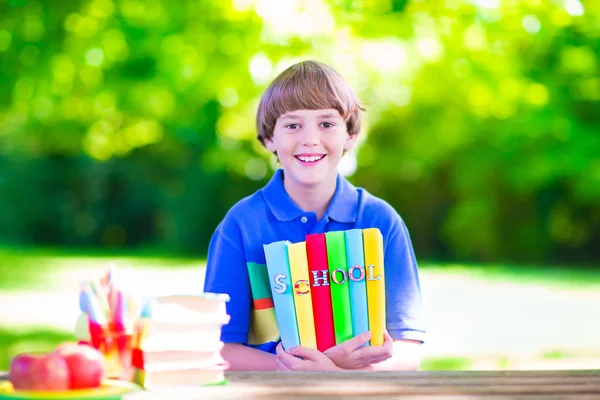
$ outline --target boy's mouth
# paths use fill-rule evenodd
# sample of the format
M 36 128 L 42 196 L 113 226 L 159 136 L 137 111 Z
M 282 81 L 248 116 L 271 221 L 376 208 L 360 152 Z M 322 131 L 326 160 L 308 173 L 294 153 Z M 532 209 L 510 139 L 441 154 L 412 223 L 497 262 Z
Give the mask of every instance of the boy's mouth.
M 312 164 L 316 163 L 321 160 L 327 155 L 323 154 L 312 154 L 308 155 L 306 154 L 302 154 L 293 156 L 304 164 Z

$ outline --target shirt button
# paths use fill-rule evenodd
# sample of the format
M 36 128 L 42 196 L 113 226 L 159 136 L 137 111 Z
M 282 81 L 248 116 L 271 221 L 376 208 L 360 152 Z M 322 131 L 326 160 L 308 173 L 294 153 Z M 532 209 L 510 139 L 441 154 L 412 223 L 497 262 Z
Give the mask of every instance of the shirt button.
M 305 216 L 303 216 L 302 215 L 301 220 L 302 223 L 306 223 L 308 220 L 309 219 Z

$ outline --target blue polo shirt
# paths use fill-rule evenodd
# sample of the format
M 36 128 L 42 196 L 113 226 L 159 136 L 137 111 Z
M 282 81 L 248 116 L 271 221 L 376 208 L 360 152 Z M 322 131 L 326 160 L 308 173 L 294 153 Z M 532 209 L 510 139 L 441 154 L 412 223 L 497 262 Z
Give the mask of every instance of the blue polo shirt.
M 215 230 L 209 246 L 204 292 L 225 293 L 231 296 L 226 309 L 231 318 L 228 325 L 223 326 L 221 340 L 226 343 L 242 343 L 265 351 L 274 352 L 279 339 L 266 267 L 263 245 L 287 239 L 292 243 L 304 241 L 307 234 L 354 229 L 378 228 L 383 235 L 386 300 L 386 327 L 392 338 L 424 341 L 425 330 L 417 265 L 408 232 L 402 219 L 388 203 L 349 183 L 345 178 L 338 174 L 335 193 L 323 217 L 318 221 L 315 213 L 302 211 L 288 195 L 283 186 L 283 169 L 278 169 L 266 186 L 235 204 Z

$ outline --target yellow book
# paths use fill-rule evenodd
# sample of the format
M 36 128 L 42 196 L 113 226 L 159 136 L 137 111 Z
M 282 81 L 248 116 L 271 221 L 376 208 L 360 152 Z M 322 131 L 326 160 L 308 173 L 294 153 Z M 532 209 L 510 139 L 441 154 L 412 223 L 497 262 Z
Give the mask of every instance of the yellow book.
M 306 246 L 306 242 L 301 242 L 287 245 L 293 294 L 300 341 L 300 345 L 316 349 L 317 348 L 315 328 L 313 313 L 312 302 L 308 264 L 307 259 Z
M 372 336 L 370 343 L 373 346 L 383 345 L 386 322 L 385 288 L 384 269 L 384 262 L 383 239 L 379 229 L 375 228 L 363 229 L 363 241 L 365 265 L 365 272 L 367 291 L 368 314 L 369 326 Z

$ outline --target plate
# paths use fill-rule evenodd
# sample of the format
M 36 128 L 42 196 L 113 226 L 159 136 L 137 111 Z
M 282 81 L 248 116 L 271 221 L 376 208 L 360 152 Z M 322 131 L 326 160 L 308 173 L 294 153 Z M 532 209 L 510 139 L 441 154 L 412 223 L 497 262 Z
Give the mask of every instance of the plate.
M 11 385 L 6 385 L 6 382 L 1 382 L 0 387 L 0 400 L 72 400 L 76 399 L 89 400 L 120 400 L 123 395 L 130 392 L 142 390 L 139 386 L 129 382 L 116 380 L 104 380 L 100 388 L 86 389 L 81 389 L 65 391 L 31 391 L 13 390 Z

